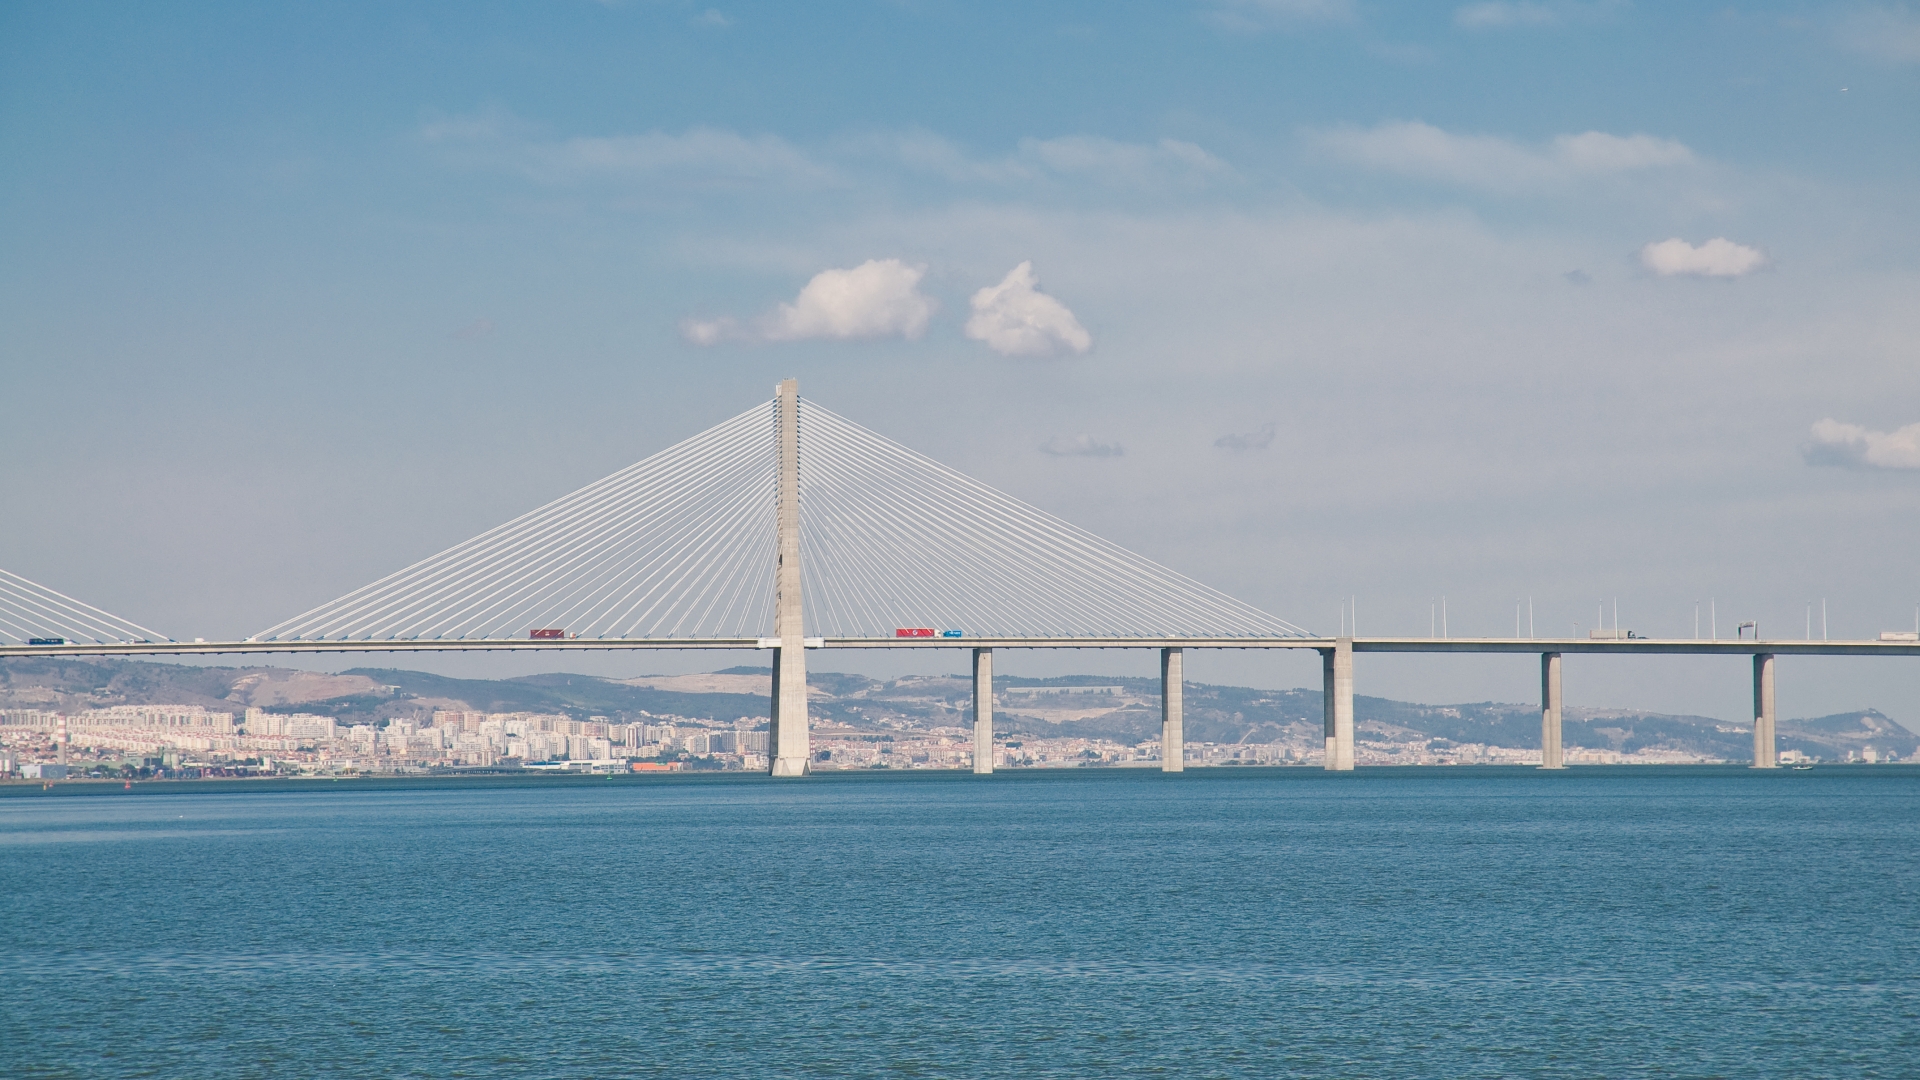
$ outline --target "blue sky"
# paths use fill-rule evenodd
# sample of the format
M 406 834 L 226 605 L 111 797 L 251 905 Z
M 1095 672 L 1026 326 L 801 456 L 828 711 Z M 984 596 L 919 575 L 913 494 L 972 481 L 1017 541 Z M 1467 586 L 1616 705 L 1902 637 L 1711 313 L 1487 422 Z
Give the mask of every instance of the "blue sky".
M 1920 8 L 1902 4 L 1269 3 L 708 5 L 704 4 L 38 6 L 0 11 L 0 368 L 10 405 L 0 565 L 181 636 L 240 636 L 348 590 L 739 412 L 789 374 L 825 406 L 1297 623 L 1327 629 L 1353 594 L 1363 633 L 1422 633 L 1441 594 L 1456 634 L 1510 632 L 1514 600 L 1531 595 L 1541 628 L 1587 630 L 1603 597 L 1642 633 L 1690 633 L 1695 599 L 1784 634 L 1824 597 L 1835 637 L 1911 626 L 1920 596 L 1920 220 Z M 1738 664 L 1671 660 L 1570 669 L 1568 700 L 1741 715 L 1747 691 Z M 1920 681 L 1905 663 L 1794 661 L 1781 672 L 1782 710 L 1800 715 L 1873 705 L 1920 724 Z M 1417 699 L 1529 699 L 1533 675 L 1521 661 L 1365 658 L 1361 690 Z M 1190 661 L 1192 677 L 1292 685 L 1316 679 L 1312 663 L 1225 656 Z M 1145 657 L 1015 659 L 1034 666 L 1150 671 Z

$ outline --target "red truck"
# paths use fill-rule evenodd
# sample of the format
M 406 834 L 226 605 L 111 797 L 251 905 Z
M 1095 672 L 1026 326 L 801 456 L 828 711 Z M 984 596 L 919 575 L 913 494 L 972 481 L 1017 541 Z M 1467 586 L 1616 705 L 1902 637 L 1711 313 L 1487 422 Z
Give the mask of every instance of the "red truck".
M 529 638 L 538 640 L 563 639 L 567 636 L 565 630 L 560 628 L 546 628 L 529 630 Z
M 930 638 L 935 636 L 935 631 L 931 628 L 897 628 L 895 632 L 897 638 Z

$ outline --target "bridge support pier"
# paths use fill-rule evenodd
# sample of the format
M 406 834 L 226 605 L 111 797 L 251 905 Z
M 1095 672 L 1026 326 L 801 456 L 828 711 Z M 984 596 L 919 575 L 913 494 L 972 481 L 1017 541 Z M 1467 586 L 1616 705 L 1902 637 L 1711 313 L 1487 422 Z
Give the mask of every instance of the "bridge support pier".
M 1562 746 L 1562 706 L 1561 653 L 1548 652 L 1541 655 L 1542 747 L 1543 756 L 1542 769 L 1564 769 Z
M 1753 768 L 1778 768 L 1775 728 L 1775 689 L 1774 656 L 1770 654 L 1756 654 L 1753 659 L 1754 725 L 1753 735 L 1754 745 Z
M 1320 650 L 1323 658 L 1323 704 L 1325 747 L 1325 768 L 1329 771 L 1351 771 L 1354 767 L 1352 638 L 1340 637 L 1332 649 Z
M 803 647 L 783 647 L 773 649 L 772 718 L 769 728 L 769 752 L 770 774 L 777 777 L 795 777 L 808 775 L 811 770 L 810 732 L 806 712 L 806 679 Z
M 1184 768 L 1183 683 L 1183 653 L 1181 648 L 1162 648 L 1161 653 L 1162 700 L 1163 727 L 1162 734 L 1162 772 L 1182 772 Z
M 974 737 L 973 742 L 973 772 L 977 775 L 991 775 L 994 767 L 992 666 L 992 648 L 981 647 L 973 650 Z

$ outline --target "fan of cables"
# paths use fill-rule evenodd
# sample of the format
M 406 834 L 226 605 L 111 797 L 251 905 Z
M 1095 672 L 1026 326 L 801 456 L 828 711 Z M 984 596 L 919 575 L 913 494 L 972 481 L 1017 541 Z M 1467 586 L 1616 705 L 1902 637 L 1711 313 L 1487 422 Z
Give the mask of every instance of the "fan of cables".
M 6 571 L 0 569 L 0 641 L 9 644 L 46 643 L 88 643 L 97 644 L 170 640 L 164 635 Z
M 776 410 L 770 401 L 554 502 L 259 634 L 262 640 L 499 640 L 532 635 L 604 640 L 755 639 L 772 634 L 777 544 Z M 977 636 L 1040 638 L 1302 636 L 1301 629 L 1027 505 L 803 399 L 799 414 L 802 591 L 807 635 L 843 638 L 889 638 L 897 626 L 938 626 Z
M 800 413 L 803 590 L 808 634 L 837 638 L 890 637 L 896 627 L 958 628 L 969 636 L 1026 638 L 1263 637 L 1305 636 L 1301 629 L 981 483 L 805 400 Z

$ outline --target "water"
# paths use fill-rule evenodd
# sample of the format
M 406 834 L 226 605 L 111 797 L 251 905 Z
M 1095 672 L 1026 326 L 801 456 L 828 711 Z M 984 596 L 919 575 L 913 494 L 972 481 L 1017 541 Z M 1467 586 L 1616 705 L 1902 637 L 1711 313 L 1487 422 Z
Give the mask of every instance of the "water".
M 1534 1077 L 1920 1076 L 1920 771 L 1886 767 L 1758 774 L 1739 769 L 1397 769 L 1331 777 L 1313 770 L 1107 771 L 993 776 L 849 775 L 782 783 L 743 777 L 302 786 L 0 799 L 0 1072 L 17 1077 L 1359 1076 Z

